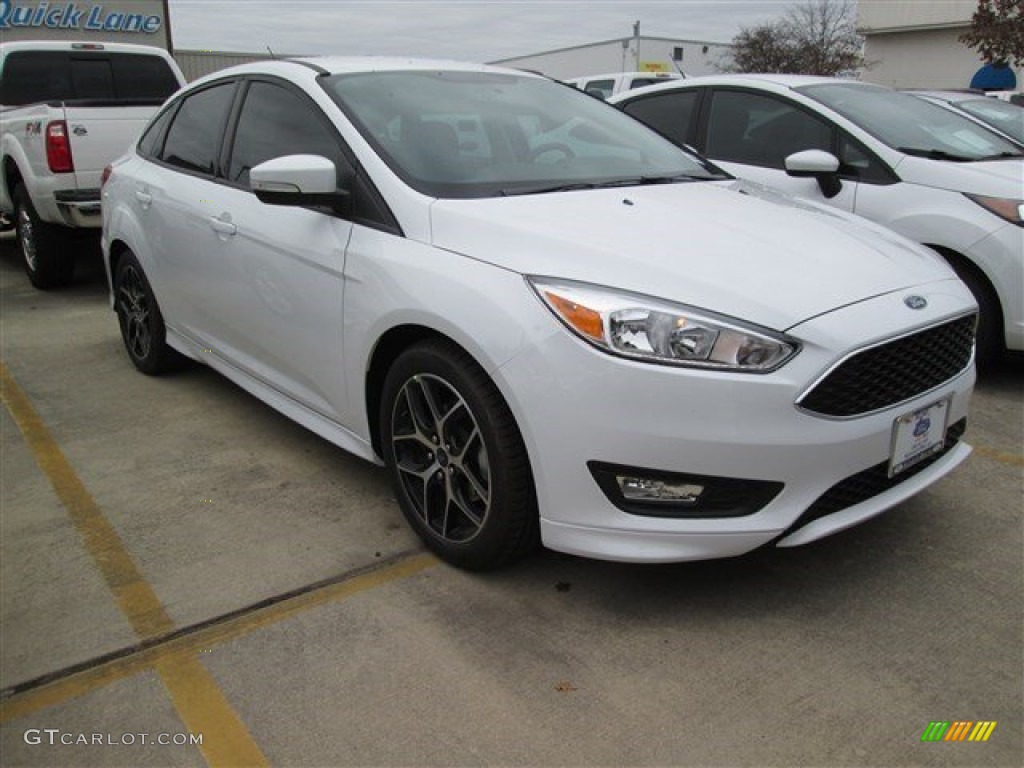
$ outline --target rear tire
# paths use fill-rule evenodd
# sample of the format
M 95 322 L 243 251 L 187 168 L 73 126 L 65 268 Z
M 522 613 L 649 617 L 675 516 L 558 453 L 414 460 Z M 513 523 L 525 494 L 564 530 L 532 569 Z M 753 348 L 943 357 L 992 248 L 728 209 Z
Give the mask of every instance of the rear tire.
M 15 207 L 15 225 L 18 247 L 21 252 L 26 273 L 33 286 L 42 291 L 69 285 L 72 281 L 74 273 L 74 260 L 65 231 L 60 227 L 42 221 L 35 209 L 24 185 L 20 184 L 14 189 L 13 200 Z
M 380 416 L 382 452 L 392 479 L 398 501 L 407 520 L 429 548 L 448 563 L 469 570 L 493 570 L 525 556 L 538 545 L 538 514 L 534 486 L 527 452 L 512 413 L 490 378 L 465 351 L 444 340 L 427 340 L 409 348 L 398 357 L 385 378 Z
M 119 259 L 114 278 L 115 309 L 117 314 L 123 342 L 130 358 L 137 369 L 148 375 L 156 375 L 179 367 L 185 358 L 166 344 L 166 330 L 161 311 L 148 281 L 136 257 L 131 251 L 127 251 Z

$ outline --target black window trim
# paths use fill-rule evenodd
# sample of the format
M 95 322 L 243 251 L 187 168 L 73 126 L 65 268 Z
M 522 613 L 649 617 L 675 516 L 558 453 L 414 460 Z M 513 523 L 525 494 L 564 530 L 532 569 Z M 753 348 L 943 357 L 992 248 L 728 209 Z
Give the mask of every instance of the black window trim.
M 833 121 L 811 108 L 784 95 L 749 87 L 729 85 L 712 85 L 704 87 L 706 92 L 702 100 L 695 137 L 695 144 L 701 153 L 706 155 L 706 150 L 711 106 L 716 92 L 735 92 L 764 97 L 793 107 L 827 125 L 830 130 L 830 145 L 832 154 L 838 158 L 840 138 L 845 135 L 872 160 L 877 162 L 879 166 L 889 178 L 889 180 L 863 179 L 858 175 L 846 172 L 840 167 L 839 177 L 846 181 L 884 186 L 897 183 L 901 180 L 889 165 L 861 141 Z M 775 166 L 757 165 L 757 167 L 781 170 Z M 734 162 L 725 159 L 721 162 Z
M 254 194 L 249 186 L 235 182 L 226 177 L 233 151 L 238 123 L 250 86 L 256 81 L 283 87 L 311 107 L 321 124 L 336 141 L 341 153 L 353 170 L 354 181 L 359 180 L 373 200 L 375 207 L 382 213 L 383 220 L 367 219 L 362 217 L 344 216 L 318 208 L 310 209 L 348 220 L 356 224 L 404 237 L 404 233 L 390 208 L 348 144 L 319 104 L 303 89 L 287 78 L 264 73 L 252 73 L 239 76 L 239 92 L 231 109 L 221 145 L 219 160 L 220 170 L 217 181 L 227 186 Z

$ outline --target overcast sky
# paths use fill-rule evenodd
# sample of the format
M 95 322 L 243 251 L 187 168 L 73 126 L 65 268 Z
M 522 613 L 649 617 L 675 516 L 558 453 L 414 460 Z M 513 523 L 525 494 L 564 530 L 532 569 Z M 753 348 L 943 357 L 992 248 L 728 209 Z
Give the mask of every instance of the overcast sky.
M 385 54 L 490 61 L 631 35 L 633 22 L 640 20 L 641 34 L 711 42 L 729 42 L 742 26 L 753 26 L 780 15 L 793 2 L 773 0 L 636 0 L 628 2 L 553 0 L 444 0 L 168 0 L 175 48 L 264 52 L 269 45 L 275 53 Z

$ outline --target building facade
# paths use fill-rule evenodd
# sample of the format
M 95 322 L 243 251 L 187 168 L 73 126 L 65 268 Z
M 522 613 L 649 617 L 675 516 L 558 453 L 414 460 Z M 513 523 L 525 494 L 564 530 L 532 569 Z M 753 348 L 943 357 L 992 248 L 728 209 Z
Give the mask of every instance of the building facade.
M 490 62 L 497 65 L 535 71 L 560 80 L 587 75 L 629 71 L 661 71 L 672 72 L 680 70 L 691 76 L 716 73 L 731 60 L 731 46 L 727 44 L 659 37 L 640 36 L 614 39 Z
M 14 0 L 0 0 L 0 42 L 10 42 L 22 40 L 72 40 L 86 42 L 118 42 L 151 45 L 172 51 L 172 39 L 167 0 L 129 0 L 94 2 L 79 0 L 65 2 Z
M 976 0 L 943 0 L 939 2 L 922 2 L 918 0 L 858 0 L 858 31 L 865 36 L 865 55 L 868 65 L 862 77 L 866 81 L 898 88 L 962 89 L 969 86 L 973 76 L 984 63 L 978 53 L 959 42 L 958 37 L 969 29 L 972 16 L 977 6 Z M 1018 89 L 1022 84 L 1022 70 L 1015 70 Z

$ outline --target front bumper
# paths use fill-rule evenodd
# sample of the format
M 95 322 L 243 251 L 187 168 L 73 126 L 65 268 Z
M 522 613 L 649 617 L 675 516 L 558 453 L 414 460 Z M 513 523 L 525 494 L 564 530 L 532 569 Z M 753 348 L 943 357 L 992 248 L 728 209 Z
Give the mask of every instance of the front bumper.
M 974 379 L 973 365 L 921 396 L 858 418 L 829 419 L 799 410 L 794 402 L 807 387 L 848 351 L 939 323 L 975 309 L 973 300 L 960 281 L 950 280 L 913 288 L 928 299 L 928 308 L 915 312 L 903 305 L 904 291 L 873 298 L 786 329 L 804 344 L 799 355 L 779 370 L 767 375 L 724 373 L 653 365 L 611 357 L 559 329 L 495 373 L 521 427 L 531 458 L 541 514 L 541 537 L 548 548 L 586 556 L 636 562 L 666 562 L 738 555 L 785 535 L 780 545 L 805 543 L 876 515 L 935 482 L 965 459 L 971 450 L 964 444 L 955 445 L 928 466 L 878 494 L 802 525 L 797 521 L 819 498 L 843 480 L 889 460 L 895 418 L 949 397 L 949 425 L 965 420 Z M 710 518 L 670 518 L 630 514 L 611 503 L 588 470 L 588 462 L 639 467 L 666 472 L 782 483 L 782 491 L 752 515 Z

